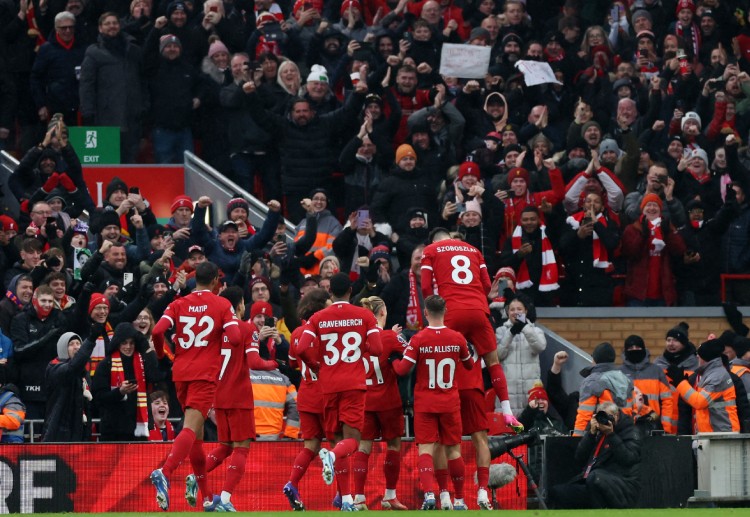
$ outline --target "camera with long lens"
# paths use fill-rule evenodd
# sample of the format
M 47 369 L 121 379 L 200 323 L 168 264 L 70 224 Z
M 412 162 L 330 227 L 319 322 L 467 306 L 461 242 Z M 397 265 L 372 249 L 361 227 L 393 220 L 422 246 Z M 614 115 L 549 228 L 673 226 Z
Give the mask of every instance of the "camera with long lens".
M 534 429 L 520 434 L 514 435 L 493 437 L 489 438 L 488 443 L 490 454 L 492 459 L 496 458 L 514 449 L 523 445 L 535 445 L 539 440 L 539 434 L 537 430 Z
M 604 411 L 598 411 L 594 416 L 594 417 L 598 424 L 603 425 L 610 425 L 614 424 L 614 417 Z

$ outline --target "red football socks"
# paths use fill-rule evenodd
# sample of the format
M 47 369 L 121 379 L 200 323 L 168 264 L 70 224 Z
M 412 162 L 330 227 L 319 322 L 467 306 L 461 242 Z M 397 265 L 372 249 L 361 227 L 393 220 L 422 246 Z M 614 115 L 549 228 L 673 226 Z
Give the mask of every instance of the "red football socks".
M 460 457 L 452 460 L 448 460 L 448 466 L 451 478 L 454 488 L 454 499 L 464 499 L 465 467 L 464 459 Z
M 196 439 L 195 433 L 192 429 L 184 428 L 176 437 L 166 461 L 162 467 L 162 471 L 166 478 L 169 479 L 174 471 L 189 454 Z
M 335 477 L 339 491 L 342 496 L 351 495 L 350 472 L 350 458 L 347 456 L 342 458 L 336 457 L 334 468 Z
M 362 451 L 357 451 L 352 456 L 351 461 L 352 473 L 354 480 L 354 494 L 364 494 L 364 490 L 368 473 L 368 468 L 369 454 Z
M 296 487 L 298 486 L 299 482 L 307 470 L 311 462 L 316 456 L 315 452 L 305 447 L 304 446 L 295 459 L 295 461 L 291 471 L 289 481 Z
M 348 439 L 343 439 L 339 442 L 336 445 L 332 450 L 335 456 L 336 463 L 340 459 L 346 458 L 355 452 L 358 448 L 358 443 L 356 439 L 352 438 L 346 438 Z
M 487 489 L 489 478 L 489 467 L 477 467 L 477 479 L 478 489 Z
M 223 491 L 227 492 L 231 494 L 240 482 L 244 474 L 247 459 L 249 452 L 249 447 L 236 447 L 233 451 L 228 465 L 226 475 Z
M 436 469 L 435 474 L 438 486 L 439 491 L 441 492 L 445 491 L 449 491 L 449 483 L 450 475 L 448 469 Z
M 228 457 L 232 454 L 232 447 L 229 445 L 220 443 L 220 444 L 209 452 L 206 458 L 206 472 L 211 472 L 216 468 Z
M 434 465 L 432 456 L 428 454 L 420 454 L 418 458 L 419 479 L 424 492 L 434 492 L 436 483 Z
M 488 371 L 490 375 L 491 382 L 493 389 L 500 400 L 503 401 L 509 399 L 507 383 L 505 375 L 501 365 L 498 363 L 488 367 Z
M 189 454 L 190 462 L 199 488 L 204 500 L 210 500 L 213 494 L 209 489 L 208 480 L 206 474 L 206 457 L 203 448 L 203 440 L 195 440 Z
M 386 453 L 383 468 L 385 480 L 385 488 L 395 490 L 399 479 L 401 462 L 401 451 L 387 450 Z

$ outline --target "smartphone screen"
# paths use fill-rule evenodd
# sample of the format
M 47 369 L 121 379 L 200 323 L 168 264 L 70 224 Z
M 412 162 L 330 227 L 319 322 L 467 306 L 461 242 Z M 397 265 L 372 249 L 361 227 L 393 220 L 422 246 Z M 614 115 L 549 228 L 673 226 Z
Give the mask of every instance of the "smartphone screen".
M 365 221 L 370 218 L 369 211 L 370 210 L 358 210 L 357 214 L 358 228 L 364 228 L 365 226 Z

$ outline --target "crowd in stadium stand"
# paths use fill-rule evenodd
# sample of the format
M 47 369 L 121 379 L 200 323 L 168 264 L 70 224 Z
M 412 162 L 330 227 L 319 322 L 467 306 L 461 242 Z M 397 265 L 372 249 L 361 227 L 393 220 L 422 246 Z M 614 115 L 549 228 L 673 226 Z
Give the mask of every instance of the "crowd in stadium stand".
M 419 264 L 430 232 L 441 226 L 481 251 L 493 282 L 487 297 L 496 330 L 498 356 L 507 374 L 513 411 L 525 425 L 553 433 L 584 434 L 600 401 L 615 401 L 641 429 L 681 433 L 750 430 L 750 340 L 735 305 L 750 305 L 750 279 L 728 282 L 725 309 L 733 331 L 693 345 L 685 322 L 668 331 L 664 347 L 633 335 L 623 344 L 601 344 L 578 396 L 562 392 L 559 376 L 564 357 L 558 355 L 543 387 L 539 359 L 547 343 L 535 324 L 535 307 L 605 307 L 720 306 L 722 274 L 750 274 L 750 4 L 745 0 L 546 0 L 349 0 L 163 1 L 3 0 L 0 4 L 0 147 L 21 159 L 1 195 L 21 204 L 18 216 L 0 215 L 0 267 L 5 295 L 0 304 L 0 427 L 3 442 L 23 441 L 23 420 L 45 420 L 39 432 L 46 441 L 83 441 L 94 433 L 103 441 L 171 440 L 177 431 L 166 418 L 182 416 L 171 378 L 171 351 L 157 359 L 150 333 L 170 302 L 195 288 L 195 265 L 208 260 L 221 268 L 221 285 L 242 290 L 244 314 L 260 331 L 260 354 L 279 376 L 258 375 L 256 397 L 268 397 L 278 410 L 260 412 L 261 438 L 298 438 L 295 396 L 301 373 L 289 364 L 291 333 L 304 323 L 296 307 L 315 288 L 329 289 L 332 275 L 345 272 L 353 282 L 353 303 L 377 295 L 387 305 L 386 329 L 398 324 L 406 341 L 425 326 Z M 162 225 L 150 208 L 149 193 L 116 177 L 106 186 L 102 208 L 95 206 L 67 128 L 74 126 L 119 126 L 122 163 L 182 163 L 183 151 L 191 151 L 269 206 L 263 225 L 250 224 L 248 200 L 235 196 L 211 228 L 205 222 L 214 200 L 181 195 L 172 200 L 170 220 Z M 441 50 L 446 44 L 489 47 L 489 68 L 480 78 L 441 75 Z M 528 86 L 517 62 L 547 63 L 557 81 Z M 287 239 L 283 215 L 297 225 L 295 238 Z M 405 410 L 413 403 L 407 381 L 401 390 Z

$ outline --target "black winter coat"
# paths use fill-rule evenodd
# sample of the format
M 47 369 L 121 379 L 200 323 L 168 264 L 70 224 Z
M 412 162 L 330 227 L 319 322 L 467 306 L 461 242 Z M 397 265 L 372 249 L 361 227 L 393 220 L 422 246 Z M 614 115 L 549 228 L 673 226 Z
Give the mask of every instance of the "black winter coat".
M 125 397 L 119 392 L 119 388 L 112 388 L 111 381 L 112 353 L 119 349 L 120 344 L 127 338 L 134 338 L 136 342 L 136 352 L 130 357 L 121 354 L 122 365 L 125 379 L 135 379 L 133 362 L 137 359 L 139 351 L 148 347 L 145 337 L 129 323 L 122 323 L 117 326 L 114 336 L 107 346 L 106 358 L 98 364 L 92 383 L 92 392 L 101 417 L 100 431 L 104 440 L 116 437 L 127 437 L 131 440 L 136 440 L 134 433 L 136 426 L 137 398 L 137 392 L 129 394 Z M 152 384 L 162 379 L 154 352 L 142 353 L 146 383 Z
M 330 184 L 332 177 L 332 173 L 338 169 L 338 158 L 339 154 L 338 139 L 340 129 L 346 127 L 354 120 L 364 104 L 364 95 L 355 93 L 349 96 L 344 107 L 323 115 L 314 115 L 308 124 L 300 126 L 293 122 L 289 116 L 281 116 L 263 108 L 260 96 L 251 93 L 249 105 L 253 119 L 276 139 L 281 154 L 282 164 L 282 186 L 284 193 L 309 193 L 313 188 Z
M 46 42 L 40 48 L 31 70 L 31 92 L 37 109 L 46 106 L 51 114 L 60 112 L 66 115 L 76 111 L 79 105 L 78 82 L 75 69 L 83 62 L 85 46 L 74 39 L 72 48 L 68 50 L 62 47 L 53 33 Z
M 396 165 L 377 188 L 370 209 L 373 222 L 391 224 L 393 231 L 400 233 L 405 231 L 409 228 L 408 209 L 412 207 L 422 207 L 428 212 L 428 221 L 437 221 L 436 207 L 437 203 L 437 194 L 435 186 L 430 184 L 429 178 L 419 167 L 410 172 L 405 171 Z
M 56 359 L 47 365 L 45 375 L 45 383 L 46 389 L 49 393 L 42 442 L 79 442 L 86 441 L 90 435 L 91 417 L 89 411 L 89 404 L 83 394 L 83 385 L 84 381 L 90 386 L 91 380 L 86 369 L 86 365 L 95 346 L 95 340 L 85 340 L 75 356 L 71 359 L 62 360 Z M 87 422 L 83 421 L 83 414 L 87 414 Z
M 12 321 L 10 337 L 14 344 L 14 357 L 19 369 L 19 386 L 24 401 L 32 401 L 39 402 L 47 400 L 48 396 L 45 386 L 45 369 L 48 363 L 57 357 L 57 342 L 61 335 L 67 330 L 68 322 L 62 311 L 55 308 L 45 320 L 41 321 L 31 303 L 27 308 Z
M 598 486 L 605 494 L 606 503 L 608 508 L 633 508 L 637 502 L 640 494 L 640 470 L 642 439 L 631 417 L 620 412 L 619 419 L 614 428 L 614 433 L 606 438 L 592 467 L 590 472 L 605 471 L 607 482 Z M 599 434 L 595 435 L 590 434 L 588 424 L 586 431 L 577 448 L 575 458 L 577 462 L 589 464 L 594 454 L 599 441 Z M 580 473 L 579 478 L 584 476 Z

